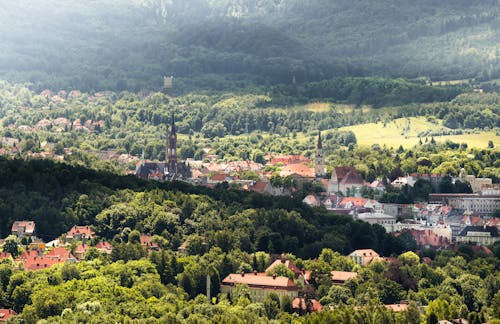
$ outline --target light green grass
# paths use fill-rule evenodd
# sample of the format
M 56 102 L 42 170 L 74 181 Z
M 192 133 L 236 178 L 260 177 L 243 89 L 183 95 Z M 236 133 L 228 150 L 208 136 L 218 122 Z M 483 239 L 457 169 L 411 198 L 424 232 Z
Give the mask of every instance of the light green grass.
M 439 124 L 432 123 L 421 117 L 409 118 L 409 128 L 405 131 L 406 126 L 408 122 L 406 118 L 397 119 L 384 125 L 383 123 L 371 123 L 345 127 L 340 128 L 340 130 L 350 130 L 354 132 L 356 136 L 359 145 L 363 145 L 370 146 L 374 144 L 384 145 L 395 148 L 401 145 L 406 148 L 418 145 L 419 141 L 418 134 L 428 130 L 437 131 L 447 128 Z M 447 136 L 435 136 L 435 142 L 445 142 L 447 139 L 457 143 L 466 143 L 470 147 L 487 147 L 488 141 L 492 140 L 495 146 L 500 145 L 500 137 L 493 132 L 481 132 L 477 134 L 451 135 Z M 425 137 L 421 139 L 425 144 Z M 430 137 L 427 138 L 430 142 Z

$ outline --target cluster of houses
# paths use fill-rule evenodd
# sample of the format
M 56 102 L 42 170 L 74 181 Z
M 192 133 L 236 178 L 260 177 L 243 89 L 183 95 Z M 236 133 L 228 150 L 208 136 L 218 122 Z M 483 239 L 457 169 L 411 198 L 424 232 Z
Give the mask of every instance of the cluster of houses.
M 17 237 L 20 242 L 25 242 L 23 251 L 14 261 L 17 266 L 21 269 L 28 270 L 38 270 L 48 268 L 56 264 L 68 262 L 78 262 L 84 260 L 86 254 L 91 247 L 102 253 L 109 255 L 112 253 L 113 248 L 112 244 L 106 241 L 100 241 L 93 229 L 89 226 L 74 226 L 59 239 L 46 243 L 37 237 L 36 232 L 36 225 L 34 221 L 15 221 L 12 226 L 11 230 L 11 234 Z M 140 237 L 140 243 L 146 251 L 159 250 L 158 244 L 152 241 L 152 236 L 143 234 Z M 11 254 L 7 252 L 0 252 L 0 259 L 8 258 L 12 258 Z

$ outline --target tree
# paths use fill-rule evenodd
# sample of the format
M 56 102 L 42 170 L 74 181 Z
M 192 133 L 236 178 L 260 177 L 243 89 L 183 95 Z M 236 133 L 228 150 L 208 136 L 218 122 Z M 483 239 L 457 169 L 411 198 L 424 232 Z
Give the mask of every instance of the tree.
M 19 254 L 19 250 L 18 241 L 17 237 L 13 235 L 10 235 L 5 239 L 3 247 L 3 251 L 11 254 L 13 258 L 16 258 Z

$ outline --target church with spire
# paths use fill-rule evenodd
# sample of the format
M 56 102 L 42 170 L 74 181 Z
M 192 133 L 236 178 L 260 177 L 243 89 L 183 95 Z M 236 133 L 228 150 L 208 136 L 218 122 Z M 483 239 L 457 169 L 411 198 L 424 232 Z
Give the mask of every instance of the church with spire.
M 140 178 L 161 181 L 169 180 L 169 181 L 178 179 L 184 176 L 189 176 L 190 172 L 189 167 L 183 163 L 178 163 L 177 150 L 177 130 L 175 124 L 174 112 L 171 112 L 170 126 L 167 126 L 167 133 L 165 161 L 163 162 L 156 162 L 146 161 L 144 158 L 144 151 L 140 162 L 136 168 L 136 176 Z
M 318 137 L 316 154 L 315 155 L 315 174 L 316 178 L 321 178 L 325 176 L 326 175 L 325 160 L 324 154 L 322 149 L 322 145 L 321 132 L 319 132 Z

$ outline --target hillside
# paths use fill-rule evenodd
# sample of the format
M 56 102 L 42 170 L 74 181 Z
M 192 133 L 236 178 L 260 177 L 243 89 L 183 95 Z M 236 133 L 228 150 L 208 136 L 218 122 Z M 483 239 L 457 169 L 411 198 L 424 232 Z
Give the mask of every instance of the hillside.
M 18 82 L 31 82 L 35 88 L 98 90 L 106 89 L 123 90 L 159 89 L 163 75 L 175 75 L 177 91 L 184 92 L 193 89 L 224 89 L 258 84 L 283 83 L 313 81 L 342 76 L 364 76 L 375 75 L 431 78 L 432 80 L 477 78 L 488 79 L 500 77 L 497 46 L 500 40 L 499 1 L 409 1 L 379 0 L 367 2 L 342 0 L 333 2 L 321 0 L 308 1 L 290 0 L 273 1 L 201 0 L 187 2 L 178 0 L 137 0 L 126 2 L 115 0 L 96 1 L 56 0 L 33 1 L 22 0 L 3 4 L 0 10 L 0 78 Z

